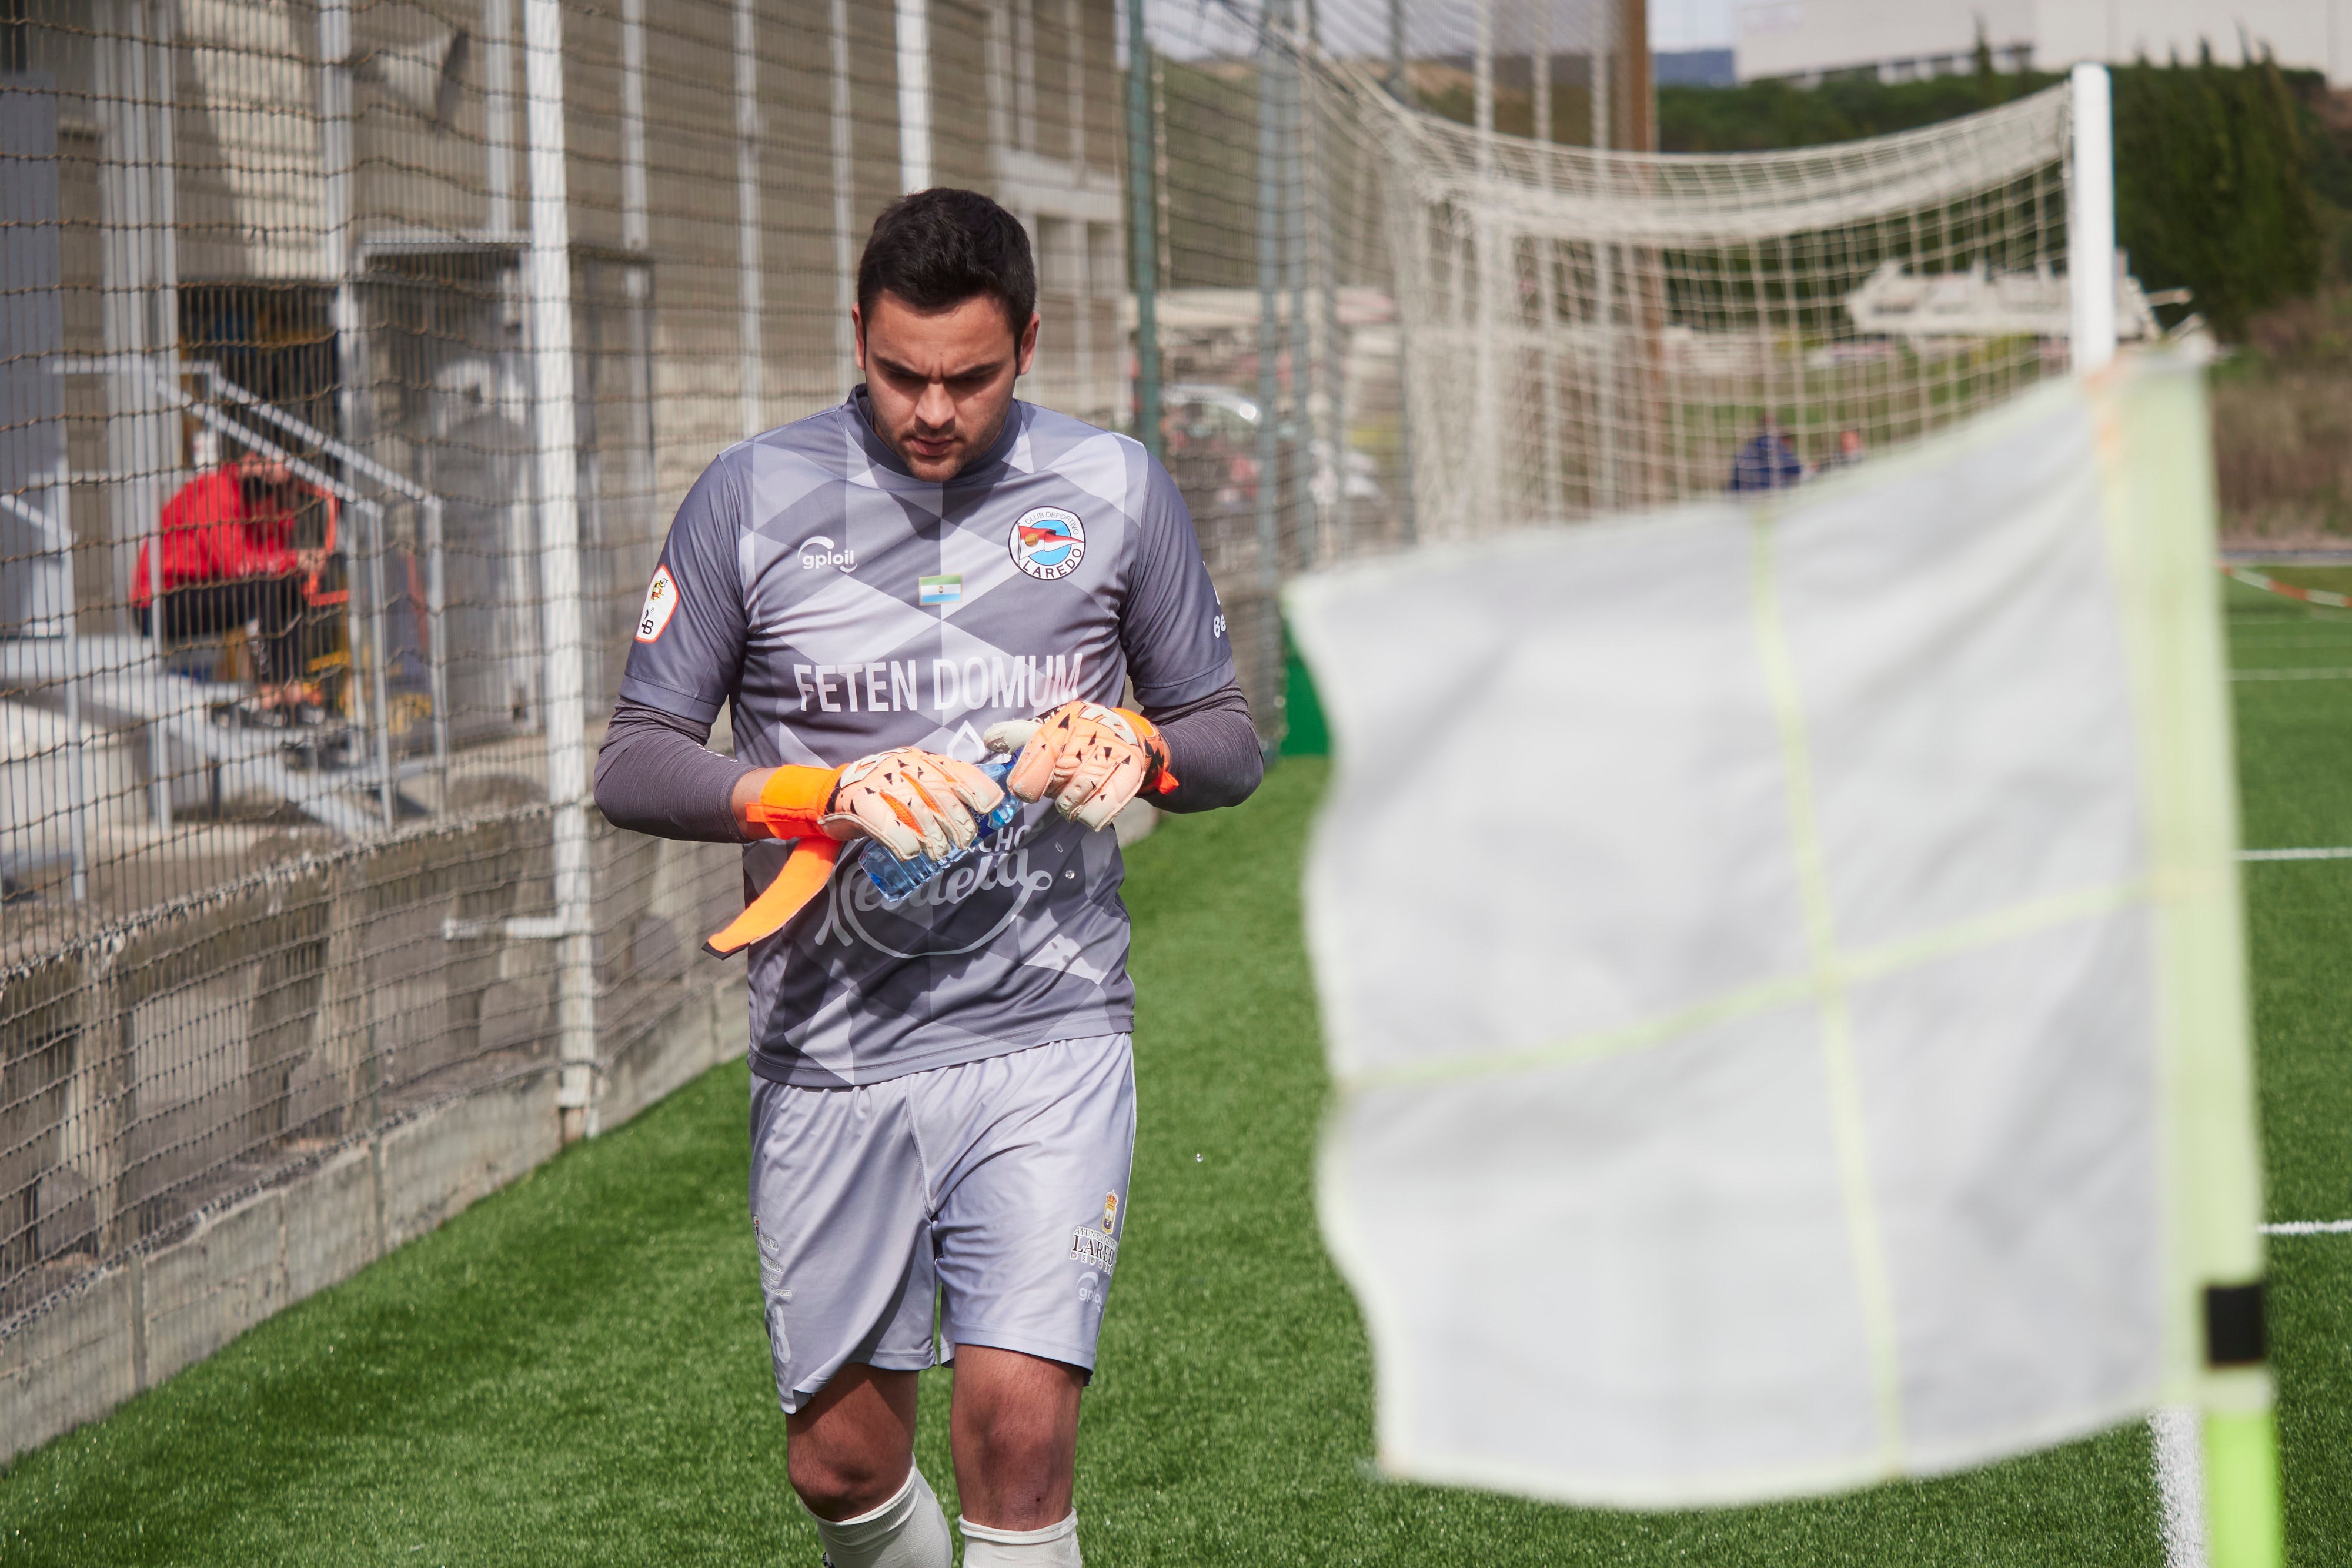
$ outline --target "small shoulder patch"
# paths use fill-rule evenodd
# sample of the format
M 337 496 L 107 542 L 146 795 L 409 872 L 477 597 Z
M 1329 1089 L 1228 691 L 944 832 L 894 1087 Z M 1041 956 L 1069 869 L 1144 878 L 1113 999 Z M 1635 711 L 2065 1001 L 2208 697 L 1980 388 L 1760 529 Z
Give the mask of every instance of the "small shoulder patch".
M 679 595 L 675 580 L 665 564 L 657 567 L 649 583 L 635 635 L 639 643 L 654 643 L 661 637 L 676 610 Z

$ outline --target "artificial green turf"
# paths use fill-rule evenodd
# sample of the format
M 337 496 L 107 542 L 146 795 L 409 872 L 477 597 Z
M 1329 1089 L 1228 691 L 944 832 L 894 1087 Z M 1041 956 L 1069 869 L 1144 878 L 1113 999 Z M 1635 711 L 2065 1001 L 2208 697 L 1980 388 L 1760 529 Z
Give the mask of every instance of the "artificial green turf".
M 0 1563 L 816 1563 L 817 1542 L 786 1488 L 744 1201 L 745 1072 L 725 1068 L 94 1425 L 22 1458 L 0 1479 Z M 2161 1562 L 2146 1439 L 2136 1428 L 1969 1475 L 1816 1502 L 1701 1513 L 1611 1515 L 1372 1479 L 1370 1362 L 1360 1324 L 1316 1236 L 1308 1178 L 1323 1082 L 1296 899 L 1305 827 L 1325 765 L 1287 761 L 1244 810 L 1171 821 L 1130 853 L 1141 1120 L 1128 1243 L 1084 1423 L 1078 1504 L 1095 1563 L 1854 1564 L 2155 1564 Z M 2274 1212 L 2302 1218 L 2352 1215 L 2352 1165 L 2338 1154 L 2352 1095 L 2341 1037 L 2352 967 L 2335 960 L 2352 910 L 2352 862 L 2248 867 Z M 2283 1241 L 2273 1253 L 2293 1554 L 2312 1563 L 2352 1556 L 2351 1239 Z M 2352 843 L 2352 681 L 2238 685 L 2250 844 Z M 2232 618 L 2242 658 L 2279 662 L 2255 644 L 2339 635 L 2352 666 L 2352 621 L 2273 614 L 2274 600 Z M 951 1509 L 943 1372 L 926 1375 L 919 1459 Z
M 2271 1214 L 2286 1219 L 2352 1218 L 2352 1161 L 2345 1146 L 2352 1121 L 2352 860 L 2249 863 L 2245 868 L 2252 965 L 2253 1007 Z M 2352 1235 L 2274 1239 L 2270 1250 L 2272 1345 L 2279 1381 L 2291 1559 L 2310 1564 L 2352 1563 Z M 2352 678 L 2234 681 L 2245 841 L 2251 848 L 2352 847 Z M 2233 588 L 2231 634 L 2233 663 L 2241 672 L 2352 670 L 2352 613 L 2306 609 L 2289 601 Z M 2351 584 L 2332 580 L 2318 584 L 2340 591 Z

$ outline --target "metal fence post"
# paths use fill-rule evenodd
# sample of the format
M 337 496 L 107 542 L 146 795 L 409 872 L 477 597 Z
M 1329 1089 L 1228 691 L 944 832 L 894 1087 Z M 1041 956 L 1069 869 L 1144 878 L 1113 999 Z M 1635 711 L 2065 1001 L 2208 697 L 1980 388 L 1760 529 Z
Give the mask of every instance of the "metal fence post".
M 1417 539 L 1415 471 L 1410 386 L 1413 355 L 1410 307 L 1401 298 L 1396 301 L 1396 369 L 1400 451 L 1397 518 L 1401 542 L 1411 543 Z M 1409 108 L 1416 103 L 1409 71 L 1406 0 L 1389 0 L 1389 44 L 1392 93 Z
M 832 181 L 832 234 L 835 275 L 835 384 L 845 396 L 857 382 L 851 308 L 856 300 L 856 275 L 858 260 L 854 232 L 855 167 L 849 0 L 829 0 L 829 143 Z
M 178 329 L 174 71 L 170 44 L 174 10 L 137 0 L 116 0 L 100 12 L 94 60 L 95 102 L 106 146 L 99 174 L 103 252 L 101 305 L 108 388 L 107 480 L 114 504 L 114 538 L 121 547 L 143 537 L 149 551 L 150 668 L 158 691 L 163 690 L 165 644 L 162 511 L 178 472 L 177 421 L 150 382 L 176 386 Z M 160 717 L 147 726 L 152 815 L 158 830 L 169 831 L 173 821 L 171 752 Z
M 426 627 L 431 643 L 427 654 L 433 714 L 433 737 L 440 812 L 446 816 L 451 810 L 449 777 L 450 757 L 450 728 L 444 548 L 444 508 L 436 496 L 421 502 L 425 553 Z
M 398 828 L 399 796 L 394 761 L 391 750 L 391 724 L 387 664 L 390 656 L 386 623 L 386 593 L 383 566 L 386 545 L 386 519 L 383 507 L 373 503 L 364 509 L 370 527 L 368 576 L 373 670 L 371 678 L 375 759 L 379 776 L 379 792 L 387 829 Z
M 60 649 L 63 658 L 63 694 L 69 749 L 67 763 L 72 900 L 78 904 L 85 903 L 89 895 L 90 787 L 88 770 L 88 745 L 81 709 L 82 656 L 79 643 L 75 548 L 70 514 L 70 471 L 61 443 L 45 500 L 49 525 L 49 543 L 58 557 L 62 608 Z
M 735 0 L 733 15 L 738 267 L 740 436 L 748 439 L 765 430 L 763 270 L 759 144 L 763 125 L 758 106 L 759 69 L 754 0 Z M 533 157 L 539 154 L 534 132 Z
M 548 649 L 546 721 L 559 975 L 559 1109 L 566 1142 L 596 1133 L 594 972 L 591 916 L 593 891 L 586 815 L 588 781 L 584 717 L 586 647 L 583 636 L 572 309 L 566 172 L 561 0 L 525 0 L 524 25 L 530 198 L 529 298 L 542 576 Z
M 1321 195 L 1311 188 L 1310 140 L 1304 103 L 1305 73 L 1295 53 L 1286 59 L 1283 78 L 1285 271 L 1289 298 L 1286 333 L 1291 383 L 1290 436 L 1292 481 L 1304 491 L 1292 504 L 1293 555 L 1297 570 L 1314 565 L 1328 514 L 1321 468 L 1314 450 L 1318 409 L 1328 386 L 1313 332 L 1310 288 L 1315 242 L 1309 215 Z M 1289 19 L 1301 30 L 1286 42 L 1287 50 L 1302 50 L 1311 41 L 1314 25 L 1313 0 L 1300 0 Z
M 1165 461 L 1161 430 L 1161 392 L 1157 315 L 1157 220 L 1150 104 L 1151 55 L 1146 26 L 1147 0 L 1127 0 L 1129 53 L 1127 89 L 1128 162 L 1132 234 L 1131 272 L 1137 298 L 1136 356 L 1137 373 L 1136 409 L 1138 438 L 1155 460 Z
M 1280 73 L 1285 67 L 1276 30 L 1288 22 L 1288 0 L 1269 0 L 1258 34 L 1258 132 L 1256 180 L 1259 315 L 1256 338 L 1258 401 L 1256 496 L 1259 605 L 1259 653 L 1273 734 L 1277 739 L 1283 731 L 1284 661 L 1279 603 L 1281 571 L 1279 512 L 1283 471 L 1280 431 L 1276 421 L 1282 337 L 1279 298 L 1285 263 L 1279 183 L 1283 160 Z
M 900 155 L 900 185 L 906 193 L 930 188 L 933 177 L 930 91 L 930 52 L 928 0 L 897 0 L 896 26 Z

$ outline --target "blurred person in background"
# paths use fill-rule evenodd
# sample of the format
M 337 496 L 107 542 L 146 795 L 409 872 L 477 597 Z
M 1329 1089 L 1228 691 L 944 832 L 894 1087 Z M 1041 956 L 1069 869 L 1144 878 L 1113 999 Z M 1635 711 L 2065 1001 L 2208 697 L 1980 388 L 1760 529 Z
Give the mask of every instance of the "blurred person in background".
M 1859 463 L 1864 453 L 1864 440 L 1859 429 L 1847 427 L 1840 431 L 1834 450 L 1817 465 L 1816 473 L 1826 473 Z
M 1757 434 L 1743 444 L 1736 455 L 1727 489 L 1735 493 L 1763 491 L 1796 486 L 1805 475 L 1803 464 L 1771 413 L 1765 413 Z
M 327 563 L 332 535 L 332 498 L 298 479 L 282 460 L 248 451 L 191 479 L 165 504 L 161 517 L 163 612 L 162 639 L 166 644 L 221 637 L 242 628 L 255 669 L 256 694 L 229 711 L 245 723 L 272 728 L 323 719 L 321 695 L 305 677 L 302 635 L 311 587 Z M 154 635 L 152 599 L 156 585 L 152 537 L 140 545 L 131 597 L 142 634 Z M 306 532 L 317 535 L 317 543 L 299 542 Z

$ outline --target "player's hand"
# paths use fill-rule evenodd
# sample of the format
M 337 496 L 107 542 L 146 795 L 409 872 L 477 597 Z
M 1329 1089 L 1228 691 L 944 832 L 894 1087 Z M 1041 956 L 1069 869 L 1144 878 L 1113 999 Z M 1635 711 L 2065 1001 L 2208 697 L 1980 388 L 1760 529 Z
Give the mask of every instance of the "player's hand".
M 736 786 L 733 806 L 747 839 L 776 838 L 842 841 L 862 836 L 877 838 L 901 860 L 921 852 L 944 855 L 950 844 L 968 844 L 978 830 L 975 818 L 995 809 L 1003 798 L 1002 789 L 972 765 L 913 748 L 898 748 L 863 758 L 839 768 L 792 766 L 745 774 Z
M 1063 815 L 1090 829 L 1100 829 L 1143 789 L 1163 794 L 1176 788 L 1164 739 L 1155 727 L 1139 713 L 1076 700 L 1058 706 L 1034 721 L 1010 721 L 991 727 L 982 740 L 992 750 L 1021 753 L 1005 784 L 1015 797 L 1027 801 L 1049 797 Z
M 843 841 L 858 835 L 874 838 L 901 862 L 923 853 L 937 859 L 971 843 L 979 832 L 978 821 L 1003 800 L 1003 789 L 972 764 L 910 747 L 884 751 L 842 768 L 819 823 L 827 835 Z

